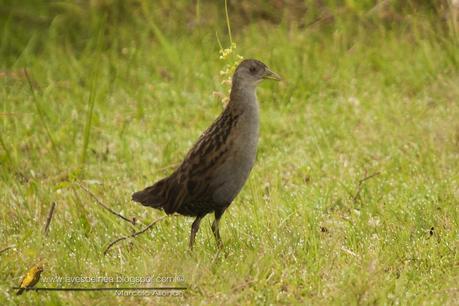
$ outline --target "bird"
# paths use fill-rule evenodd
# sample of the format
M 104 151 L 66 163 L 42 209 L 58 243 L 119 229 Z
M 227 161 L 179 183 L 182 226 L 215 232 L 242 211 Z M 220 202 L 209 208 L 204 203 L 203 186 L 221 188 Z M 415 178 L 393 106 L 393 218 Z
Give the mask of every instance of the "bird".
M 21 281 L 18 292 L 17 291 L 16 295 L 21 295 L 24 291 L 27 288 L 31 288 L 37 284 L 40 278 L 40 276 L 43 271 L 43 266 L 41 265 L 35 265 L 30 269 Z
M 219 225 L 222 215 L 242 189 L 255 163 L 259 133 L 259 106 L 256 94 L 256 87 L 263 79 L 281 80 L 280 76 L 271 70 L 261 61 L 254 59 L 245 59 L 238 65 L 233 73 L 229 101 L 223 111 L 210 126 L 204 131 L 179 165 L 171 174 L 143 190 L 133 193 L 132 200 L 146 206 L 161 210 L 168 214 L 177 214 L 195 218 L 192 224 L 189 241 L 189 247 L 192 251 L 201 220 L 209 213 L 214 213 L 215 218 L 211 226 L 218 248 L 222 247 Z

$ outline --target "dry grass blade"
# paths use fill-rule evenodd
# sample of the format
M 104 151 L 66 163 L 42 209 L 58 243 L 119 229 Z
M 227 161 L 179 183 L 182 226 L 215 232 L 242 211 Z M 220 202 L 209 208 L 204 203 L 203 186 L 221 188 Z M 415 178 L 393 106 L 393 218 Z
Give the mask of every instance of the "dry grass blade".
M 355 203 L 360 195 L 362 189 L 365 182 L 372 178 L 376 177 L 376 176 L 380 175 L 380 172 L 376 172 L 374 173 L 366 176 L 359 181 L 358 185 L 357 190 L 353 197 L 353 200 Z
M 100 206 L 107 210 L 114 215 L 134 225 L 136 224 L 136 220 L 134 217 L 132 220 L 116 212 L 100 201 L 95 194 L 91 192 L 91 191 L 81 184 L 80 183 L 76 183 L 79 187 L 88 193 Z
M 56 204 L 57 203 L 53 202 L 49 211 L 47 219 L 45 224 L 44 231 L 45 236 L 49 235 L 48 234 L 49 228 L 52 218 L 54 214 Z
M 9 246 L 0 250 L 0 254 L 1 254 L 9 250 L 14 248 L 16 246 L 13 245 L 11 246 Z
M 121 241 L 125 240 L 129 238 L 134 238 L 147 231 L 152 228 L 155 224 L 167 217 L 167 215 L 165 216 L 163 216 L 155 220 L 143 229 L 130 235 L 121 237 L 111 242 L 107 247 L 104 252 L 104 255 L 106 255 L 111 248 L 112 247 L 117 243 Z

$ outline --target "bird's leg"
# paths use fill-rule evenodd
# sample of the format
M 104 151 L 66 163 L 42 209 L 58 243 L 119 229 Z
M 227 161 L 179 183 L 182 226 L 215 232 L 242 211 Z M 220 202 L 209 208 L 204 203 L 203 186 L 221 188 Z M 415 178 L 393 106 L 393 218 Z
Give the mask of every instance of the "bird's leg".
M 215 215 L 215 219 L 212 224 L 211 227 L 213 233 L 215 237 L 217 244 L 218 247 L 221 248 L 223 244 L 222 243 L 221 237 L 219 231 L 219 225 L 220 219 L 222 214 L 216 212 Z
M 197 216 L 191 227 L 191 231 L 189 245 L 190 250 L 194 249 L 193 248 L 195 238 L 196 234 L 198 231 L 200 225 L 201 219 L 202 221 L 202 216 Z

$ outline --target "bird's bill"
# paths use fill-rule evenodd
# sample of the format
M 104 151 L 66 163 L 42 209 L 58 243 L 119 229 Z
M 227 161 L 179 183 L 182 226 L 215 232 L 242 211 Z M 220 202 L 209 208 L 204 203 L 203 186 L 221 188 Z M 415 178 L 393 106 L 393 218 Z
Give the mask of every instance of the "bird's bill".
M 269 69 L 266 68 L 265 72 L 265 76 L 264 74 L 263 79 L 270 79 L 278 81 L 281 81 L 282 79 L 278 74 L 274 72 Z

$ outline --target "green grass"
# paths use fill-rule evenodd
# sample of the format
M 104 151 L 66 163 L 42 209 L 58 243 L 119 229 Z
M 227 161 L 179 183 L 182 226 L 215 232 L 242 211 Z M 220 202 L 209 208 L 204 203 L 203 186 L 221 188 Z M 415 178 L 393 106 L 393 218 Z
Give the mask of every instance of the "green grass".
M 219 60 L 215 29 L 225 38 L 225 10 L 202 2 L 191 8 L 181 1 L 176 11 L 167 11 L 163 3 L 155 9 L 140 0 L 131 21 L 116 22 L 116 14 L 103 14 L 60 4 L 60 13 L 45 21 L 18 21 L 18 11 L 1 20 L 0 56 L 0 248 L 15 247 L 0 254 L 0 305 L 41 303 L 54 304 L 108 303 L 271 304 L 456 304 L 459 297 L 459 58 L 457 34 L 438 17 L 423 10 L 411 12 L 398 21 L 388 23 L 346 11 L 341 18 L 304 27 L 284 23 L 277 25 L 259 21 L 243 26 L 232 24 L 233 38 L 242 56 L 261 59 L 287 80 L 282 83 L 263 83 L 257 92 L 261 106 L 261 135 L 257 163 L 246 186 L 222 218 L 221 229 L 225 249 L 216 257 L 217 249 L 210 228 L 212 216 L 203 220 L 193 254 L 187 251 L 191 218 L 169 217 L 144 235 L 116 244 L 106 257 L 102 253 L 110 241 L 133 232 L 133 226 L 106 211 L 72 181 L 84 184 L 112 209 L 138 221 L 136 231 L 163 214 L 130 202 L 130 195 L 172 171 L 170 166 L 179 162 L 193 142 L 221 111 L 221 104 L 211 93 L 221 89 L 219 72 L 224 64 Z M 16 285 L 29 267 L 39 261 L 45 261 L 43 276 L 184 276 L 184 283 L 156 283 L 152 285 L 187 285 L 183 298 L 117 297 L 111 292 L 29 292 L 17 298 L 11 287 Z M 42 233 L 52 201 L 57 204 L 47 237 Z M 24 67 L 28 70 L 35 96 L 23 72 Z M 379 174 L 362 183 L 358 196 L 359 181 L 374 173 Z M 202 24 L 190 25 L 198 11 Z

